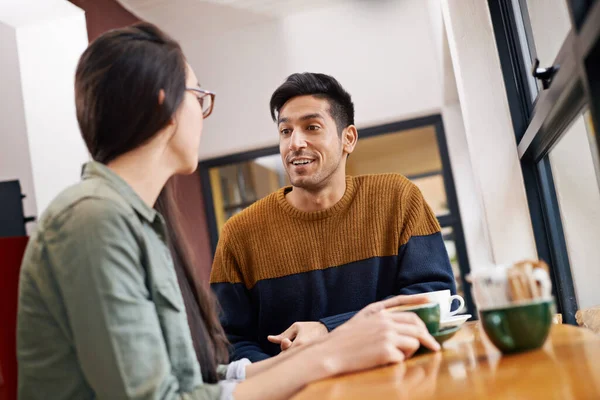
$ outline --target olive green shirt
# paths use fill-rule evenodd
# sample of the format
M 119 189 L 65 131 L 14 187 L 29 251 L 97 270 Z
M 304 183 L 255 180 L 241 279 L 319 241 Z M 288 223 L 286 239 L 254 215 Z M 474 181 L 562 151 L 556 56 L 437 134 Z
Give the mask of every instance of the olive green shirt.
M 83 180 L 59 195 L 51 204 L 40 219 L 36 233 L 31 238 L 23 260 L 20 281 L 17 335 L 19 399 L 231 399 L 236 381 L 222 381 L 218 384 L 204 384 L 194 350 L 183 301 L 166 241 L 165 222 L 156 211 L 143 202 L 128 184 L 104 165 L 92 161 L 84 167 Z M 226 367 L 221 366 L 218 371 L 225 379 Z

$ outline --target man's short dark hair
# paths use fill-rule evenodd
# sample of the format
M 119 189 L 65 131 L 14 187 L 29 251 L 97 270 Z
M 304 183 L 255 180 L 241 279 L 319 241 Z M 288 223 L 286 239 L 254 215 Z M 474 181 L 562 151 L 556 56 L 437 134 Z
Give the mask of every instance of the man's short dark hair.
M 283 84 L 276 89 L 271 98 L 270 103 L 270 110 L 273 121 L 277 121 L 277 117 L 282 107 L 291 99 L 299 96 L 310 95 L 319 98 L 324 98 L 330 103 L 330 113 L 335 122 L 340 136 L 344 129 L 350 125 L 354 125 L 354 106 L 350 95 L 340 84 L 336 79 L 329 75 L 318 73 L 307 73 L 296 73 L 289 76 Z

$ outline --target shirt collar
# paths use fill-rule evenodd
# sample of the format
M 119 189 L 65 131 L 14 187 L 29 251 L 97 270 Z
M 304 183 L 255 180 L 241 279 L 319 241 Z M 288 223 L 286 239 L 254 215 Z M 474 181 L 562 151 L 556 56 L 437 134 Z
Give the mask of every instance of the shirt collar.
M 84 164 L 82 171 L 82 178 L 83 180 L 95 178 L 103 180 L 118 191 L 121 196 L 129 203 L 136 212 L 151 223 L 153 223 L 158 214 L 157 211 L 147 205 L 131 187 L 131 186 L 118 175 L 105 165 L 94 161 Z

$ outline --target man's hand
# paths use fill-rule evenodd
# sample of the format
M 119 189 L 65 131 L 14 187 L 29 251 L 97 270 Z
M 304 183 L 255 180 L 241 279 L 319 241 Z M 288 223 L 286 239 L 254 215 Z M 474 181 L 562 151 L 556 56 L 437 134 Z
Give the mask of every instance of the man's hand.
M 271 342 L 280 345 L 281 351 L 285 351 L 291 347 L 295 347 L 307 344 L 308 343 L 327 334 L 328 331 L 325 325 L 319 322 L 296 322 L 289 327 L 289 328 L 279 335 L 270 335 L 267 339 Z

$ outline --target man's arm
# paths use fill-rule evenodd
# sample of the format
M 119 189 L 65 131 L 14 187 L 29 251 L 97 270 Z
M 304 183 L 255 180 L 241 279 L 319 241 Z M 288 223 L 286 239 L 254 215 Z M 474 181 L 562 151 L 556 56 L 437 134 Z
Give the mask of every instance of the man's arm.
M 416 236 L 411 238 L 400 250 L 399 271 L 397 281 L 397 286 L 400 290 L 395 294 L 401 294 L 408 295 L 449 289 L 453 295 L 456 293 L 456 288 L 454 276 L 441 233 L 439 232 L 426 236 Z
M 456 293 L 455 279 L 437 219 L 423 197 L 420 191 L 414 184 L 407 189 L 407 193 L 404 198 L 400 231 L 399 264 L 397 282 L 398 294 L 415 294 L 449 289 L 452 294 Z
M 211 284 L 212 289 L 218 298 L 222 311 L 220 320 L 229 340 L 233 347 L 231 351 L 231 361 L 247 358 L 253 362 L 263 360 L 271 356 L 266 354 L 259 344 L 256 335 L 257 330 L 254 315 L 249 298 L 242 283 L 233 283 L 221 282 Z
M 318 321 L 326 327 L 329 332 L 346 322 L 354 316 L 358 311 L 351 311 L 353 312 L 348 312 L 327 317 L 322 318 Z
M 412 182 L 401 196 L 402 210 L 399 222 L 400 226 L 399 261 L 398 274 L 396 280 L 396 290 L 388 295 L 387 298 L 397 295 L 409 295 L 448 289 L 454 294 L 456 293 L 455 279 L 441 233 L 439 224 L 434 214 L 425 201 L 419 189 Z M 345 323 L 355 315 L 357 311 L 353 311 L 322 318 L 318 321 L 330 331 Z
M 243 282 L 242 277 L 233 254 L 228 248 L 228 238 L 226 230 L 224 230 L 216 250 L 211 275 L 211 287 L 217 298 L 222 309 L 221 318 L 221 323 L 229 340 L 233 346 L 231 353 L 232 361 L 247 358 L 253 362 L 263 360 L 270 357 L 260 346 L 257 339 L 257 332 L 256 319 L 248 291 Z

